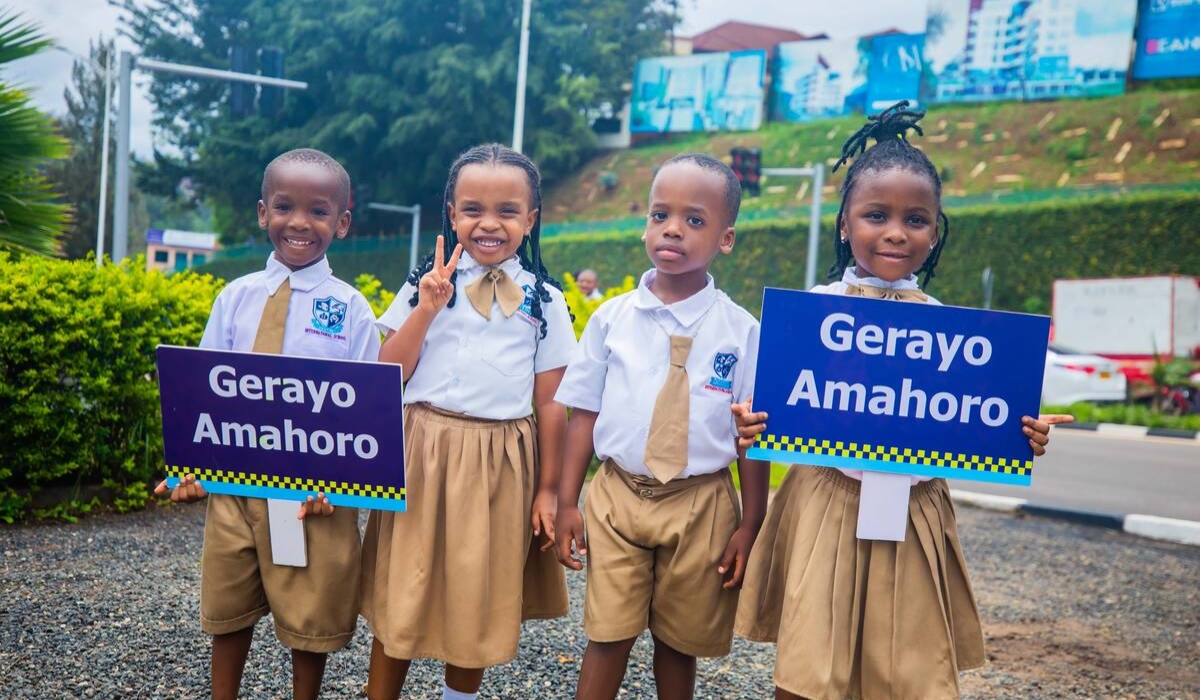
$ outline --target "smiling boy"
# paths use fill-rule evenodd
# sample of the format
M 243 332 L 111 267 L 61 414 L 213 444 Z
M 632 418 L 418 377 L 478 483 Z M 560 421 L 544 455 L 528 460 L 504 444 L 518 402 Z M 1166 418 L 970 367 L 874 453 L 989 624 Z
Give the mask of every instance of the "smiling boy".
M 299 519 L 314 515 L 295 536 L 304 538 L 310 565 L 300 568 L 273 563 L 267 500 L 215 494 L 209 498 L 205 524 L 200 607 L 202 629 L 213 636 L 211 673 L 213 700 L 235 700 L 256 622 L 271 612 L 278 639 L 292 650 L 294 699 L 318 697 L 327 654 L 350 643 L 357 621 L 360 548 L 356 509 L 332 507 L 321 494 L 300 507 Z M 346 237 L 352 216 L 347 209 L 351 181 L 342 166 L 324 152 L 299 148 L 276 157 L 265 169 L 257 215 L 274 248 L 265 269 L 234 280 L 217 296 L 201 342 L 201 348 L 347 360 L 377 361 L 381 340 L 369 304 L 357 290 L 333 276 L 325 254 L 333 239 Z M 186 477 L 171 491 L 171 501 L 187 502 L 206 497 L 205 490 L 192 477 Z
M 706 155 L 686 154 L 667 160 L 652 183 L 644 243 L 654 268 L 643 275 L 637 289 L 602 304 L 589 321 L 555 398 L 575 409 L 568 425 L 556 527 L 558 560 L 574 570 L 584 567 L 572 554 L 572 545 L 588 559 L 584 626 L 589 639 L 576 696 L 587 700 L 616 697 L 636 636 L 649 627 L 655 643 L 654 668 L 659 698 L 690 698 L 694 692 L 696 656 L 724 656 L 730 649 L 738 586 L 766 507 L 767 464 L 745 459 L 738 451 L 730 407 L 752 394 L 759 330 L 756 319 L 716 288 L 708 269 L 718 255 L 732 253 L 741 186 L 727 165 Z M 586 497 L 587 540 L 578 501 L 585 472 L 594 452 L 604 462 Z M 738 459 L 744 517 L 740 514 L 728 464 Z

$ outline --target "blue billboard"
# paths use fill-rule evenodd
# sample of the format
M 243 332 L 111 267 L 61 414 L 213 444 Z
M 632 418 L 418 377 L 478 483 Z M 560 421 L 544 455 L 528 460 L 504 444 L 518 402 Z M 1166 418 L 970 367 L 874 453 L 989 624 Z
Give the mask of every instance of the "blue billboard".
M 1133 68 L 1133 77 L 1139 80 L 1195 76 L 1200 75 L 1200 0 L 1139 0 L 1135 58 Z
M 756 130 L 762 125 L 766 52 L 761 50 L 649 58 L 640 60 L 635 68 L 634 87 L 631 103 L 631 131 L 637 133 Z

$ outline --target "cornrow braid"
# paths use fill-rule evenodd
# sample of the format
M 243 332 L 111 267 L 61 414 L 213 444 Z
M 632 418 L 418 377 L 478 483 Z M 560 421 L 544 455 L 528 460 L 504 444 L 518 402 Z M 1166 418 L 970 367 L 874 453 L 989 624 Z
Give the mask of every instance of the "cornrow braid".
M 870 171 L 880 172 L 892 169 L 902 169 L 927 177 L 932 181 L 939 207 L 938 214 L 941 230 L 937 243 L 917 273 L 923 274 L 922 287 L 935 276 L 935 268 L 949 237 L 950 221 L 941 207 L 942 184 L 937 169 L 925 153 L 908 143 L 907 132 L 911 130 L 922 136 L 924 132 L 917 122 L 926 115 L 924 111 L 909 110 L 909 101 L 900 101 L 876 115 L 870 116 L 868 122 L 845 141 L 839 159 L 833 167 L 834 173 L 840 167 L 853 159 L 841 188 L 842 199 L 836 219 L 834 233 L 835 261 L 828 274 L 831 279 L 840 277 L 853 260 L 853 254 L 849 242 L 840 239 L 847 203 L 860 174 Z M 867 145 L 873 138 L 875 145 Z
M 450 203 L 454 202 L 456 184 L 462 169 L 468 165 L 477 164 L 510 166 L 519 168 L 525 173 L 530 188 L 532 208 L 539 211 L 529 235 L 524 237 L 517 251 L 521 267 L 535 276 L 535 288 L 530 310 L 531 315 L 540 322 L 540 338 L 546 338 L 547 324 L 541 305 L 550 302 L 552 298 L 545 286 L 549 285 L 561 289 L 561 285 L 548 273 L 542 260 L 540 245 L 541 211 L 542 201 L 540 186 L 540 174 L 535 164 L 526 156 L 498 143 L 492 143 L 471 148 L 460 155 L 452 164 L 445 189 L 442 210 L 442 231 L 447 253 L 453 250 L 459 241 L 451 225 L 448 209 Z M 434 255 L 432 251 L 408 275 L 407 282 L 415 288 L 409 303 L 414 307 L 418 304 L 420 279 L 433 269 Z M 456 286 L 447 305 L 452 307 L 456 304 L 457 290 Z M 451 283 L 455 285 L 458 273 L 457 269 L 451 276 Z

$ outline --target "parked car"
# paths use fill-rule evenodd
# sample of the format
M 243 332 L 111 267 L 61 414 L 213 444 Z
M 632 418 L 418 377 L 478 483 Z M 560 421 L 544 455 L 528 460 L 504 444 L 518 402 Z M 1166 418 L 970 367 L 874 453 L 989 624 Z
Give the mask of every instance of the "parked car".
M 1046 405 L 1067 405 L 1080 401 L 1103 402 L 1118 402 L 1126 400 L 1127 380 L 1115 361 L 1096 355 L 1077 352 L 1054 343 L 1048 345 L 1042 396 L 1042 403 Z

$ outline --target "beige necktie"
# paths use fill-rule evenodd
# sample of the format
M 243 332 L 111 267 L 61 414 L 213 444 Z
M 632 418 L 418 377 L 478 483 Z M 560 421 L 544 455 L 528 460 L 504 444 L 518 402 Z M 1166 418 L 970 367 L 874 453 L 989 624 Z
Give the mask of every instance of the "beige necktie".
M 929 298 L 918 289 L 883 288 L 866 285 L 857 285 L 849 284 L 844 295 L 891 300 L 914 302 L 926 302 Z
M 490 320 L 493 301 L 497 301 L 505 317 L 510 317 L 524 302 L 525 292 L 503 269 L 492 268 L 464 288 L 466 294 L 475 310 L 486 319 Z
M 670 364 L 666 380 L 656 400 L 647 438 L 644 460 L 649 471 L 662 483 L 666 483 L 680 474 L 687 465 L 688 456 L 689 404 L 689 385 L 686 364 L 693 342 L 692 337 L 670 335 Z
M 285 280 L 275 292 L 268 298 L 262 314 L 252 351 L 257 353 L 278 354 L 282 353 L 286 322 L 291 293 L 290 278 Z

